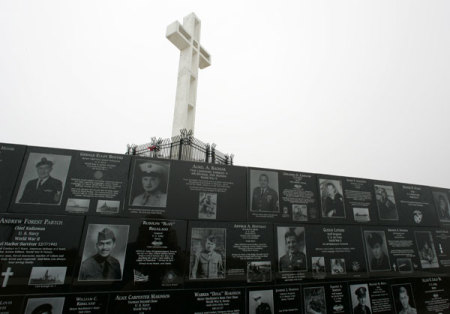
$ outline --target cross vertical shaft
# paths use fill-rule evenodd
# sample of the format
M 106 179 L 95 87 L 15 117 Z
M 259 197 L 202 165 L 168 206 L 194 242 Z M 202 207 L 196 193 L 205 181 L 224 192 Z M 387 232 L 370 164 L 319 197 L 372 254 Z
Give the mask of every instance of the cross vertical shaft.
M 192 13 L 183 19 L 183 26 L 177 21 L 171 24 L 167 28 L 166 36 L 180 51 L 180 55 L 174 115 L 172 131 L 172 136 L 179 135 L 181 129 L 185 129 L 194 131 L 195 125 L 195 119 L 198 77 L 198 68 L 202 69 L 211 65 L 211 58 L 207 51 L 200 45 L 200 35 L 201 23 L 196 14 Z

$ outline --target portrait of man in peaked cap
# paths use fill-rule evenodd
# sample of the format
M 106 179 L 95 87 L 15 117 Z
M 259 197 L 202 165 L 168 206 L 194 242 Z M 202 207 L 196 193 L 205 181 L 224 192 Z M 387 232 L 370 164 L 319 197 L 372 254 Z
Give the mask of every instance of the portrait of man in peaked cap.
M 371 302 L 369 293 L 368 286 L 367 284 L 355 284 L 350 286 L 352 304 L 353 310 L 353 314 L 370 314 L 372 313 L 371 306 Z
M 149 207 L 166 207 L 167 201 L 167 190 L 170 164 L 166 161 L 157 161 L 146 159 L 139 160 L 136 160 L 134 168 L 133 177 L 132 188 L 130 200 L 130 205 L 134 206 Z
M 18 193 L 16 203 L 57 205 L 60 204 L 64 187 L 70 163 L 71 156 L 67 156 L 50 154 L 30 153 L 27 162 Z
M 90 224 L 88 227 L 83 254 L 82 262 L 80 268 L 78 279 L 80 281 L 117 281 L 122 279 L 124 261 L 125 259 L 128 236 L 129 225 L 106 225 Z

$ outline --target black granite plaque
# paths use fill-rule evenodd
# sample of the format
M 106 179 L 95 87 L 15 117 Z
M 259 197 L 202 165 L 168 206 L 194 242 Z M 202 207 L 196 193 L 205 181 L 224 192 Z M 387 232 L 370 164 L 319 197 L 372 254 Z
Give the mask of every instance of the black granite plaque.
M 371 281 L 369 282 L 351 282 L 349 285 L 351 305 L 353 314 L 368 313 L 379 314 L 383 313 L 387 314 L 394 313 L 393 302 L 389 282 L 385 281 Z
M 417 306 L 417 312 L 422 314 L 446 314 L 450 313 L 450 292 L 449 288 L 450 284 L 450 281 L 448 277 L 431 277 L 427 278 L 421 278 L 416 280 L 414 287 L 415 299 L 415 303 Z
M 299 222 L 299 223 L 310 222 L 318 222 L 320 218 L 319 213 L 317 191 L 316 179 L 314 174 L 276 170 L 253 168 L 248 168 L 248 202 L 249 208 L 247 216 L 249 220 L 258 221 Z
M 10 207 L 10 211 L 15 212 L 42 213 L 59 213 L 106 215 L 119 215 L 123 208 L 129 169 L 130 156 L 114 154 L 34 147 L 28 147 L 18 184 L 16 188 L 14 202 Z
M 421 269 L 413 232 L 411 231 L 410 227 L 395 227 L 368 227 L 363 229 L 363 234 L 365 245 L 365 250 L 367 258 L 369 275 L 372 277 L 378 277 L 386 275 L 394 275 L 411 276 Z
M 301 313 L 301 307 L 302 303 L 301 299 L 300 286 L 283 286 L 279 287 L 274 287 L 274 305 L 275 309 L 274 313 Z
M 231 288 L 227 289 L 213 289 L 191 290 L 184 290 L 185 298 L 185 306 L 183 306 L 183 313 L 212 313 L 245 313 L 245 292 L 243 288 Z
M 360 224 L 373 224 L 377 223 L 377 209 L 372 182 L 370 180 L 359 178 L 343 178 L 342 181 L 344 189 L 344 195 L 345 197 L 344 202 L 347 209 L 348 217 L 348 222 Z
M 309 228 L 312 226 L 288 225 L 274 225 L 274 242 L 276 245 L 274 250 L 276 254 L 276 282 L 296 282 L 304 280 L 309 275 L 311 262 L 309 262 L 307 251 L 312 235 Z
M 135 292 L 112 294 L 110 297 L 110 303 L 108 313 L 114 313 L 118 314 L 127 313 L 135 313 L 139 314 L 144 313 L 186 313 L 183 311 L 185 304 L 182 293 L 178 291 L 147 291 L 145 292 Z
M 109 313 L 108 308 L 109 295 L 106 293 L 96 293 L 94 294 L 71 294 L 65 295 L 65 299 L 63 313 L 84 314 L 100 314 Z
M 26 146 L 0 143 L 0 208 L 0 212 L 6 212 L 9 205 L 10 201 L 19 172 L 25 152 Z
M 332 225 L 330 226 L 316 225 L 308 227 L 307 242 L 308 261 L 312 266 L 312 272 L 313 278 L 320 279 L 325 277 L 330 278 L 359 278 L 367 276 L 367 270 L 366 261 L 363 254 L 363 242 L 360 227 L 348 225 Z
M 438 188 L 432 188 L 432 193 L 436 210 L 437 212 L 438 218 L 442 226 L 449 226 L 450 224 L 450 190 L 446 189 Z
M 399 193 L 397 183 L 384 181 L 373 181 L 373 188 L 375 195 L 377 211 L 378 216 L 379 224 L 386 225 L 399 225 L 400 219 L 399 198 L 398 200 Z
M 326 283 L 324 284 L 303 286 L 303 301 L 304 313 L 328 313 L 332 314 L 345 313 L 351 313 L 351 311 L 348 302 L 348 287 L 346 283 Z
M 67 290 L 71 283 L 75 257 L 78 250 L 83 222 L 83 217 L 36 215 L 5 214 L 0 216 L 0 251 L 2 282 L 0 290 L 2 294 L 25 293 L 23 292 L 36 293 L 46 291 L 56 291 Z
M 438 226 L 439 223 L 432 196 L 431 189 L 425 186 L 414 185 L 399 183 L 398 185 L 399 189 L 400 213 L 400 223 L 412 226 L 416 225 L 419 226 Z
M 127 254 L 124 279 L 126 283 L 126 290 L 139 289 L 156 289 L 161 288 L 165 289 L 182 287 L 183 281 L 183 272 L 185 264 L 186 228 L 186 222 L 178 220 L 173 221 L 142 219 L 134 219 L 131 223 L 130 243 L 127 250 Z
M 266 284 L 272 282 L 273 256 L 272 225 L 259 223 L 236 223 L 191 221 L 189 225 L 188 242 L 189 255 L 187 277 L 191 284 L 197 286 L 203 286 L 206 280 L 210 286 L 216 284 L 222 285 L 233 283 Z
M 22 308 L 24 300 L 24 296 L 0 296 L 0 313 L 9 314 L 21 313 Z

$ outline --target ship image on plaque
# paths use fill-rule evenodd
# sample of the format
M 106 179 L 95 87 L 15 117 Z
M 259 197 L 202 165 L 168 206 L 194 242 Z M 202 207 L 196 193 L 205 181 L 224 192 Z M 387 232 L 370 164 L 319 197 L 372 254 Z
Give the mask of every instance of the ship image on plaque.
M 87 231 L 78 279 L 80 281 L 120 281 L 122 277 L 128 239 L 129 225 L 89 224 Z
M 372 230 L 370 231 L 364 231 L 365 244 L 366 248 L 367 259 L 369 263 L 369 271 L 373 272 L 384 271 L 389 271 L 391 270 L 386 240 L 386 236 L 384 231 L 378 231 Z
M 31 153 L 29 154 L 16 199 L 16 203 L 31 204 L 59 205 L 60 203 L 70 164 L 71 156 L 45 153 Z
M 446 223 L 450 223 L 450 205 L 448 192 L 445 190 L 440 191 L 436 190 L 437 191 L 433 191 L 433 197 L 438 215 L 440 221 Z
M 201 192 L 199 194 L 199 213 L 198 218 L 201 219 L 216 219 L 217 207 L 217 193 L 213 193 Z
M 435 248 L 434 243 L 431 232 L 427 231 L 415 231 L 415 235 L 418 252 L 422 269 L 439 268 L 439 265 Z
M 197 279 L 218 279 L 225 278 L 226 244 L 226 228 L 192 228 L 191 239 L 189 278 L 194 280 Z
M 350 285 L 350 291 L 352 304 L 353 314 L 368 314 L 372 313 L 371 303 L 370 298 L 368 286 L 367 284 L 353 284 L 355 285 Z
M 398 212 L 396 204 L 393 186 L 387 185 L 374 184 L 374 188 L 375 192 L 378 211 L 378 215 L 380 220 L 391 221 L 397 221 L 399 218 Z
M 66 272 L 68 267 L 33 267 L 30 276 L 28 285 L 39 285 L 43 286 L 56 285 L 63 285 L 65 281 Z
M 403 284 L 399 284 L 391 286 L 394 299 L 395 309 L 397 314 L 416 314 L 417 312 L 414 300 L 411 284 L 409 283 L 405 283 Z
M 249 314 L 261 314 L 259 313 L 270 314 L 274 313 L 274 305 L 273 292 L 272 288 L 267 290 L 250 290 L 248 299 L 249 305 Z
M 250 169 L 250 182 L 251 198 L 250 211 L 255 212 L 279 212 L 279 196 L 278 173 L 274 171 L 262 170 Z
M 321 198 L 322 217 L 331 218 L 346 218 L 344 202 L 342 182 L 339 180 L 334 180 L 322 178 L 319 178 L 319 186 Z
M 96 211 L 97 213 L 106 214 L 115 214 L 119 213 L 120 205 L 120 201 L 112 200 L 98 200 L 97 203 Z
M 319 313 L 326 314 L 327 312 L 326 299 L 325 294 L 325 290 L 323 286 L 318 287 L 308 287 L 303 289 L 304 297 L 304 309 L 306 314 L 310 314 Z
M 169 178 L 170 163 L 167 161 L 160 161 L 145 159 L 136 159 L 134 164 L 131 190 L 130 205 L 132 206 L 145 207 L 154 207 L 165 208 L 167 205 L 167 194 Z
M 84 199 L 68 198 L 66 206 L 65 211 L 71 213 L 87 213 L 89 210 L 90 199 Z
M 307 268 L 305 237 L 305 227 L 286 227 L 278 226 L 277 229 L 278 256 L 279 268 L 279 272 L 305 272 Z
M 62 314 L 64 305 L 65 299 L 64 297 L 49 297 L 45 298 L 29 298 L 25 310 L 25 314 Z

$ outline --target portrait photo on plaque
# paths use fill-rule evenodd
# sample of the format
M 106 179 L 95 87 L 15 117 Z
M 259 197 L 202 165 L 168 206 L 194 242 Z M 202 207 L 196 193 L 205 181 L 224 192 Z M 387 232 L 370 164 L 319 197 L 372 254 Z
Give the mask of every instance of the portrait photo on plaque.
M 71 155 L 62 155 L 47 153 L 37 153 L 29 152 L 25 167 L 17 194 L 16 203 L 30 204 L 60 205 L 70 165 L 71 159 Z
M 217 193 L 199 192 L 199 211 L 198 218 L 201 219 L 214 219 L 215 221 L 217 214 Z
M 378 216 L 381 221 L 398 221 L 399 217 L 394 190 L 393 185 L 388 185 L 374 184 L 374 188 L 377 206 L 378 212 Z
M 327 313 L 326 297 L 325 293 L 325 289 L 322 285 L 317 287 L 306 287 L 303 289 L 304 305 L 304 310 L 306 314 L 324 313 L 323 314 Z
M 52 297 L 38 298 L 30 297 L 27 302 L 24 314 L 62 314 L 63 312 L 65 297 Z
M 369 264 L 369 272 L 390 271 L 391 269 L 390 262 L 388 252 L 385 232 L 380 230 L 380 231 L 373 230 L 367 231 L 367 229 L 364 233 L 365 244 L 367 257 L 367 260 Z
M 346 214 L 344 202 L 342 180 L 335 180 L 324 178 L 319 178 L 319 187 L 321 199 L 321 209 L 323 218 L 346 218 Z
M 275 171 L 264 170 L 250 169 L 250 189 L 251 193 L 250 204 L 250 211 L 255 212 L 279 212 L 279 190 L 278 173 Z
M 320 279 L 322 279 L 326 277 L 325 263 L 325 257 L 323 256 L 312 256 L 311 259 L 312 270 L 312 274 L 313 278 Z
M 191 237 L 190 260 L 189 275 L 189 279 L 193 280 L 200 279 L 221 279 L 225 278 L 226 260 L 226 228 L 192 228 Z
M 415 231 L 414 233 L 418 252 L 422 269 L 426 269 L 439 268 L 439 264 L 432 235 L 430 231 Z
M 278 261 L 279 269 L 280 272 L 306 272 L 307 270 L 306 245 L 305 232 L 305 227 L 291 227 L 277 226 Z
M 372 314 L 371 301 L 367 284 L 350 284 L 350 291 L 353 314 Z
M 414 298 L 412 287 L 410 283 L 399 284 L 391 285 L 394 301 L 394 305 L 396 314 L 417 314 L 417 311 Z
M 448 191 L 444 190 L 435 190 L 432 192 L 435 205 L 438 215 L 440 221 L 446 223 L 450 223 L 450 206 L 449 195 Z
M 169 161 L 163 161 L 147 159 L 134 159 L 134 166 L 132 172 L 132 182 L 129 203 L 130 206 L 149 207 L 156 207 L 165 208 L 167 205 L 167 196 L 169 179 L 170 163 Z
M 249 314 L 261 314 L 259 313 L 270 314 L 275 313 L 274 306 L 274 302 L 273 291 L 271 288 L 266 290 L 249 290 L 248 293 Z
M 120 281 L 122 278 L 128 241 L 129 225 L 94 224 L 89 224 L 87 230 L 79 273 L 78 280 L 81 281 Z

